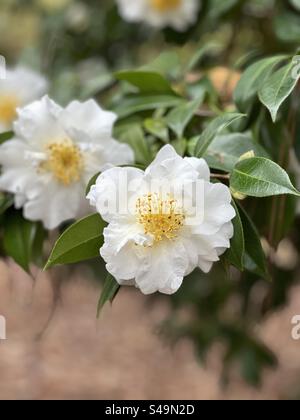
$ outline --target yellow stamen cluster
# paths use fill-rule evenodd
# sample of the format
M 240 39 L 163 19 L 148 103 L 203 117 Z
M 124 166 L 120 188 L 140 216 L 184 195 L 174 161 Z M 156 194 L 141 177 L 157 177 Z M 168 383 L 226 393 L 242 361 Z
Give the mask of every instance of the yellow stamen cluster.
M 84 162 L 82 154 L 79 148 L 69 139 L 62 140 L 64 141 L 50 143 L 47 147 L 47 151 L 48 159 L 40 165 L 40 169 L 52 172 L 56 179 L 61 183 L 67 186 L 71 184 L 79 181 L 83 170 L 84 170 Z
M 183 225 L 185 217 L 183 213 L 177 209 L 177 205 L 176 200 L 169 198 L 163 201 L 158 194 L 148 194 L 137 200 L 136 207 L 137 220 L 144 228 L 144 233 L 153 235 L 155 241 L 160 241 L 165 238 L 170 240 L 176 238 L 176 234 Z
M 171 11 L 172 11 L 180 6 L 180 5 L 183 0 L 150 0 L 151 5 L 153 8 L 159 12 L 164 13 Z
M 1 122 L 8 125 L 12 123 L 16 116 L 17 115 L 16 110 L 19 104 L 18 98 L 13 95 L 0 95 L 0 122 Z

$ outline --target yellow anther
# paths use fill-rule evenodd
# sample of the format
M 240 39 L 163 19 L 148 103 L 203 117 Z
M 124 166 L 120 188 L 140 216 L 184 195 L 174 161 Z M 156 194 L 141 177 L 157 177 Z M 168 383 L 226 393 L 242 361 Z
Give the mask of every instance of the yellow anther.
M 74 144 L 71 140 L 67 139 L 62 141 L 50 143 L 47 147 L 47 152 L 48 158 L 40 165 L 40 169 L 52 172 L 56 179 L 61 183 L 67 186 L 71 184 L 79 181 L 84 168 L 84 162 L 82 154 L 78 146 Z
M 156 10 L 159 12 L 164 13 L 171 11 L 179 7 L 183 0 L 150 0 L 151 6 Z
M 182 211 L 177 208 L 176 200 L 170 199 L 163 200 L 156 194 L 148 194 L 138 199 L 136 205 L 136 211 L 138 223 L 140 223 L 144 228 L 144 233 L 153 235 L 155 241 L 160 241 L 165 238 L 170 240 L 176 238 L 177 233 L 184 223 L 185 217 Z

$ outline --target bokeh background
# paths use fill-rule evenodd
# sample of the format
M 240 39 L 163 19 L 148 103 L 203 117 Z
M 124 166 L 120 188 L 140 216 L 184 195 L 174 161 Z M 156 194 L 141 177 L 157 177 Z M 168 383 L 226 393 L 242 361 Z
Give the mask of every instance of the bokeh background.
M 273 282 L 271 286 L 256 276 L 244 274 L 242 280 L 235 275 L 229 280 L 218 265 L 208 277 L 196 272 L 173 298 L 163 297 L 146 298 L 133 289 L 122 289 L 112 307 L 106 307 L 100 319 L 96 320 L 95 312 L 103 278 L 101 267 L 96 266 L 59 269 L 48 275 L 35 268 L 32 279 L 10 260 L 2 259 L 0 266 L 0 314 L 6 315 L 8 341 L 0 341 L 0 399 L 92 399 L 96 398 L 191 399 L 281 399 L 300 399 L 300 342 L 291 338 L 291 318 L 300 312 L 299 259 L 299 223 L 290 228 L 296 217 L 296 204 L 291 202 L 283 231 L 279 235 L 279 249 L 272 257 L 274 263 Z M 145 64 L 165 50 L 176 52 L 183 62 L 203 48 L 197 69 L 187 77 L 191 80 L 206 79 L 215 92 L 230 109 L 233 90 L 244 67 L 260 56 L 285 52 L 294 53 L 300 44 L 300 5 L 298 0 L 227 1 L 211 0 L 204 1 L 197 23 L 186 32 L 180 34 L 170 29 L 158 31 L 141 24 L 130 24 L 121 20 L 114 0 L 0 0 L 0 54 L 5 56 L 9 65 L 24 64 L 47 75 L 51 83 L 51 96 L 63 105 L 74 98 L 86 99 L 94 95 L 106 108 L 117 103 L 119 92 L 113 77 L 113 71 Z M 263 226 L 265 222 L 262 212 L 254 208 L 257 226 Z M 265 243 L 266 253 L 270 251 Z

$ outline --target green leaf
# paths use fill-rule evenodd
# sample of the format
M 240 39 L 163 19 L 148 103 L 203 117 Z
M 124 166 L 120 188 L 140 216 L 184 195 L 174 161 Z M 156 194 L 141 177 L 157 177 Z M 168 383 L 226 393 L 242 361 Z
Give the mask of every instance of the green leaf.
M 84 85 L 79 95 L 80 100 L 85 100 L 91 98 L 89 97 L 96 96 L 100 92 L 112 86 L 115 81 L 113 75 L 107 72 L 103 72 L 103 73 L 94 78 L 90 78 L 86 80 Z
M 231 203 L 234 207 L 236 212 L 236 216 L 233 220 L 234 234 L 233 238 L 231 240 L 230 249 L 226 252 L 225 257 L 229 263 L 236 267 L 243 272 L 244 267 L 244 263 L 245 245 L 244 233 L 241 219 L 238 208 L 234 201 Z
M 108 274 L 104 284 L 102 292 L 98 303 L 97 312 L 97 318 L 99 318 L 101 312 L 104 306 L 108 301 L 112 301 L 116 295 L 120 288 L 120 286 L 112 275 Z
M 14 200 L 13 196 L 5 194 L 6 193 L 0 193 L 0 215 L 4 214 L 9 208 L 13 206 L 14 202 Z
M 11 131 L 7 131 L 9 132 L 0 133 L 0 144 L 1 144 L 11 139 L 14 135 L 15 134 Z
M 214 21 L 234 7 L 238 2 L 240 0 L 210 0 L 209 5 L 210 9 L 209 10 L 208 17 L 213 21 Z
M 23 268 L 26 272 L 30 273 L 30 265 L 34 252 L 34 247 L 37 235 L 39 234 L 41 228 L 40 223 L 25 220 L 20 212 L 12 211 L 5 217 L 4 226 L 4 234 L 3 241 L 4 249 L 7 255 L 13 258 L 15 262 Z
M 232 190 L 249 196 L 258 197 L 265 197 L 284 194 L 290 194 L 300 196 L 300 194 L 292 184 L 287 173 L 278 165 L 272 161 L 268 159 L 260 157 L 253 157 L 255 158 L 246 159 L 238 162 L 233 171 L 230 178 L 230 186 Z
M 253 151 L 256 156 L 269 157 L 264 148 L 254 141 L 250 134 L 232 133 L 218 136 L 213 140 L 204 156 L 205 159 L 210 167 L 215 169 L 222 170 L 226 172 L 231 172 L 241 156 L 247 152 Z
M 121 81 L 125 81 L 134 86 L 138 88 L 141 93 L 148 94 L 172 94 L 177 95 L 173 90 L 170 84 L 165 77 L 161 74 L 157 72 L 144 70 L 135 70 L 131 71 L 122 71 L 115 74 L 116 78 Z
M 282 11 L 282 12 L 277 14 L 274 18 L 273 24 L 277 38 L 281 41 L 289 43 L 294 43 L 298 45 L 300 40 L 300 16 L 296 13 Z
M 300 77 L 300 71 L 299 66 L 300 60 L 300 56 L 295 56 L 291 61 L 291 62 L 278 70 L 264 83 L 259 92 L 259 98 L 262 103 L 267 107 L 270 112 L 273 122 L 275 122 L 279 108 L 291 93 L 294 89 Z
M 174 147 L 176 151 L 180 156 L 184 157 L 186 151 L 187 145 L 187 141 L 185 138 L 181 137 L 176 139 L 172 142 L 172 146 Z
M 99 251 L 103 243 L 103 229 L 105 228 L 106 224 L 101 218 L 99 214 L 93 214 L 80 220 L 66 229 L 57 241 L 53 249 L 45 268 L 45 270 L 53 266 L 61 264 L 68 264 L 75 263 L 94 258 L 99 257 Z
M 166 143 L 170 142 L 169 141 L 169 135 L 168 128 L 166 122 L 163 118 L 149 118 L 144 121 L 144 126 L 147 132 L 148 132 L 161 140 Z
M 242 206 L 239 206 L 239 212 L 243 227 L 245 246 L 244 265 L 247 270 L 252 271 L 265 278 L 269 277 L 267 266 L 266 257 L 264 252 L 262 246 L 259 234 L 254 224 Z
M 157 57 L 153 61 L 142 67 L 138 70 L 155 72 L 165 76 L 176 77 L 181 74 L 181 67 L 179 58 L 178 54 L 174 51 L 164 51 Z
M 182 98 L 170 95 L 130 95 L 121 101 L 113 110 L 117 114 L 119 118 L 124 118 L 139 112 L 154 110 L 161 108 L 171 108 L 179 105 L 184 102 L 184 99 Z
M 182 137 L 187 126 L 195 114 L 195 113 L 203 102 L 204 98 L 204 91 L 202 96 L 194 101 L 183 104 L 178 107 L 174 108 L 166 117 L 166 121 L 168 125 L 173 131 L 177 135 L 178 139 Z
M 194 155 L 199 158 L 202 157 L 216 136 L 222 131 L 234 122 L 246 116 L 238 113 L 226 113 L 219 116 L 212 120 L 200 136 L 196 145 Z
M 86 194 L 87 196 L 90 191 L 91 187 L 96 184 L 96 182 L 101 172 L 99 172 L 93 176 L 88 183 L 86 190 Z
M 265 58 L 256 62 L 248 67 L 243 74 L 234 92 L 234 100 L 238 108 L 243 112 L 247 112 L 248 108 L 262 86 L 269 77 L 273 70 L 276 65 L 280 64 L 283 60 L 287 58 L 284 54 L 279 56 Z
M 221 47 L 221 44 L 213 41 L 211 42 L 206 43 L 200 47 L 192 57 L 188 63 L 186 70 L 188 72 L 193 71 L 201 61 L 205 55 L 211 52 L 215 53 L 220 51 Z
M 125 142 L 131 146 L 135 153 L 135 158 L 136 162 L 146 165 L 152 161 L 152 156 L 150 148 L 145 136 L 144 132 L 140 124 L 136 123 L 125 123 L 119 125 L 116 131 L 117 137 L 120 141 Z

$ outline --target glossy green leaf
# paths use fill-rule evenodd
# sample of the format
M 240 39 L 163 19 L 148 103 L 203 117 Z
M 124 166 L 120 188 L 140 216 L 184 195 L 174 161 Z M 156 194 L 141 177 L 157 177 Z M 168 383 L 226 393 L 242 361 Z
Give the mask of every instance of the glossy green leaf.
M 104 306 L 107 302 L 112 301 L 118 292 L 120 288 L 119 284 L 112 275 L 108 274 L 104 284 L 98 304 L 97 311 L 97 317 L 99 317 L 102 310 Z
M 249 151 L 253 151 L 256 156 L 265 157 L 269 157 L 268 154 L 263 147 L 253 140 L 250 133 L 246 134 L 234 133 L 227 134 L 218 136 L 213 140 L 204 156 L 205 159 L 210 167 L 216 169 L 231 172 L 241 156 Z
M 245 71 L 242 76 L 234 92 L 234 100 L 239 109 L 243 112 L 247 112 L 249 106 L 257 94 L 260 89 L 273 71 L 274 67 L 282 62 L 288 56 L 280 55 L 281 56 L 276 56 L 262 59 L 249 66 Z
M 197 157 L 201 157 L 204 155 L 211 143 L 218 134 L 234 122 L 244 117 L 244 114 L 234 113 L 226 113 L 219 116 L 212 120 L 200 136 L 197 143 L 195 147 L 194 155 Z
M 64 232 L 57 241 L 53 249 L 45 268 L 46 269 L 59 264 L 68 264 L 75 263 L 94 258 L 99 257 L 99 251 L 103 243 L 103 229 L 105 228 L 106 224 L 101 218 L 99 214 L 92 214 L 80 220 L 72 225 L 67 229 Z
M 39 233 L 41 228 L 40 223 L 25 220 L 20 212 L 12 211 L 5 217 L 4 228 L 3 244 L 6 254 L 9 256 L 28 273 L 30 272 L 30 263 L 33 262 L 34 248 L 37 236 Z
M 300 194 L 292 184 L 287 173 L 278 165 L 272 161 L 268 159 L 260 157 L 255 157 L 238 162 L 231 174 L 230 181 L 230 185 L 233 191 L 239 192 L 248 196 L 260 197 L 264 197 L 283 194 L 291 194 L 300 196 Z
M 267 107 L 270 112 L 273 122 L 275 122 L 279 108 L 292 92 L 297 84 L 300 77 L 300 56 L 295 56 L 288 64 L 278 70 L 264 83 L 259 92 L 259 98 L 262 103 Z
M 233 219 L 234 235 L 230 243 L 230 249 L 226 252 L 225 257 L 229 263 L 237 268 L 242 271 L 244 267 L 245 241 L 243 227 L 240 215 L 239 210 L 234 201 L 233 200 L 233 205 L 235 209 L 236 213 L 236 217 Z
M 259 234 L 254 224 L 242 206 L 239 206 L 239 212 L 243 228 L 245 243 L 245 248 L 244 265 L 247 270 L 252 271 L 256 273 L 264 278 L 268 278 L 268 273 L 266 257 L 264 252 L 262 246 Z

